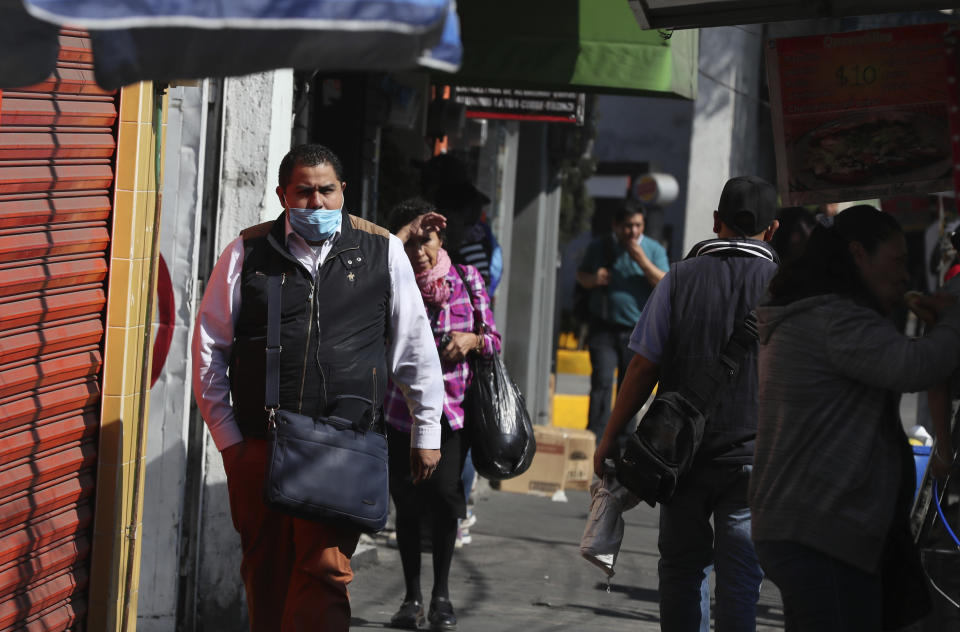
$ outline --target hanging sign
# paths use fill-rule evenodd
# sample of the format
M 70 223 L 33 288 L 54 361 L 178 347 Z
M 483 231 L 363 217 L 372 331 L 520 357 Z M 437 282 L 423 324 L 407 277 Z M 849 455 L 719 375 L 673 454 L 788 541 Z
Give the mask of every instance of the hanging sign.
M 538 90 L 456 86 L 453 90 L 453 100 L 466 107 L 466 118 L 513 120 L 582 124 L 584 120 L 585 94 L 575 92 L 558 92 Z
M 948 60 L 945 43 L 947 24 L 926 25 L 772 40 L 767 42 L 767 68 L 770 91 L 780 193 L 785 206 L 861 199 L 942 191 L 952 189 L 952 163 L 948 116 Z
M 646 204 L 666 205 L 674 201 L 679 193 L 679 185 L 676 179 L 672 175 L 664 173 L 648 173 L 636 179 L 632 186 L 633 195 L 640 201 Z

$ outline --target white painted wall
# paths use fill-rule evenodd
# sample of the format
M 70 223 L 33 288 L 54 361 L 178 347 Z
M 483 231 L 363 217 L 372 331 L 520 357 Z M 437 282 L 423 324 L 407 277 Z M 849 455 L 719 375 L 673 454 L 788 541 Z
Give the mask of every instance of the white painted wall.
M 521 123 L 519 127 L 511 251 L 508 272 L 501 282 L 509 296 L 506 330 L 503 334 L 503 360 L 524 396 L 534 424 L 549 424 L 551 419 L 550 376 L 555 335 L 554 328 L 558 250 L 560 195 L 559 180 L 548 162 L 547 123 Z M 498 295 L 505 293 L 498 289 Z
M 760 25 L 701 29 L 700 34 L 699 83 L 690 146 L 689 174 L 687 179 L 686 218 L 682 252 L 686 252 L 699 241 L 712 237 L 712 214 L 716 207 L 723 186 L 728 178 L 739 175 L 764 175 L 772 166 L 760 164 L 758 113 L 762 105 L 760 97 L 763 31 Z
M 293 77 L 290 69 L 225 80 L 220 186 L 216 246 L 218 253 L 246 227 L 276 218 L 281 209 L 275 193 L 279 163 L 291 144 Z M 246 628 L 246 606 L 240 574 L 240 541 L 231 521 L 225 475 L 220 456 L 209 435 L 205 434 L 205 463 L 201 517 L 197 596 L 197 630 L 241 630 Z
M 159 239 L 160 252 L 169 270 L 175 301 L 175 326 L 169 354 L 160 377 L 152 389 L 147 441 L 142 554 L 138 601 L 138 629 L 147 632 L 167 632 L 175 628 L 179 569 L 179 541 L 185 479 L 187 422 L 190 409 L 190 371 L 188 351 L 194 316 L 194 287 L 197 274 L 200 208 L 206 133 L 207 84 L 203 81 L 199 87 L 177 87 L 169 90 L 161 225 Z
M 292 120 L 293 74 L 291 70 L 279 70 L 273 72 L 226 79 L 224 83 L 224 111 L 220 184 L 220 201 L 216 247 L 218 253 L 245 228 L 275 218 L 281 210 L 275 191 L 280 161 L 290 148 Z
M 512 269 L 513 227 L 518 153 L 519 125 L 517 121 L 490 121 L 490 138 L 481 151 L 479 173 L 477 181 L 478 188 L 488 194 L 492 200 L 488 212 L 491 217 L 490 226 L 501 247 L 503 262 L 503 272 L 494 296 L 494 321 L 503 337 L 508 330 L 509 280 Z

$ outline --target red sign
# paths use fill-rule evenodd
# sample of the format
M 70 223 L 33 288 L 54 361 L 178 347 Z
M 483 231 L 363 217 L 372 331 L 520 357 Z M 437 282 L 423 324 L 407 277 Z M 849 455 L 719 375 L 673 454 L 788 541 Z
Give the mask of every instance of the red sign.
M 952 188 L 952 162 L 948 117 L 948 60 L 945 43 L 947 24 L 924 25 L 775 40 L 767 42 L 767 64 L 776 147 L 779 187 L 784 204 L 792 205 L 866 199 L 886 196 L 945 191 Z
M 658 190 L 657 183 L 655 179 L 649 177 L 645 177 L 638 180 L 634 186 L 635 195 L 643 202 L 649 202 L 655 198 Z
M 176 303 L 170 274 L 162 254 L 160 254 L 158 260 L 156 296 L 157 300 L 157 328 L 153 344 L 151 379 L 150 387 L 153 387 L 161 374 L 170 349 L 175 325 L 175 315 Z

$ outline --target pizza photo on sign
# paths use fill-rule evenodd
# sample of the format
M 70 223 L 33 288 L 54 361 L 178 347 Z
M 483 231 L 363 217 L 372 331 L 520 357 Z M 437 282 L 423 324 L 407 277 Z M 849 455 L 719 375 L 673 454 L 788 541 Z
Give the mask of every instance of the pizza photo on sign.
M 946 119 L 922 113 L 901 110 L 881 113 L 852 115 L 821 125 L 802 134 L 792 146 L 792 156 L 795 190 L 819 189 L 829 185 L 851 187 L 909 181 L 931 180 L 941 177 L 951 169 L 949 134 Z

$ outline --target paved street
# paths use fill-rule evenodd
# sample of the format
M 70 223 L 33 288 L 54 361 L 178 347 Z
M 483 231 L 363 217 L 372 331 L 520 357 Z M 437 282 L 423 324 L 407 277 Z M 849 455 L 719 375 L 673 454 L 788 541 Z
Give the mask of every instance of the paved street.
M 604 574 L 579 556 L 579 541 L 587 516 L 589 493 L 566 491 L 568 503 L 554 502 L 543 498 L 482 489 L 476 502 L 477 524 L 472 528 L 473 542 L 455 553 L 451 575 L 451 598 L 458 613 L 460 632 L 576 630 L 613 632 L 658 630 L 656 525 L 657 511 L 643 505 L 626 514 L 627 529 L 615 576 L 608 592 Z M 378 538 L 377 562 L 360 562 L 351 591 L 354 619 L 353 630 L 383 629 L 403 598 L 403 584 L 398 551 Z M 767 582 L 763 588 L 758 615 L 758 631 L 783 630 L 782 613 L 777 590 Z M 423 589 L 428 601 L 432 578 L 429 554 L 423 556 Z

